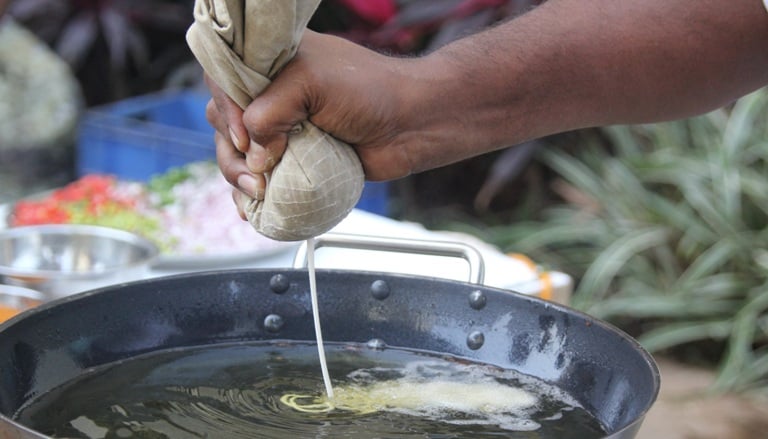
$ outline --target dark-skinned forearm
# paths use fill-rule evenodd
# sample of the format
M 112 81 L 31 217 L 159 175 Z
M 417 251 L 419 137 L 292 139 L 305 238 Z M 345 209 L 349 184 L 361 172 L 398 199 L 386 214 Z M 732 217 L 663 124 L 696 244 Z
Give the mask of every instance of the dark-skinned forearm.
M 768 83 L 768 14 L 759 0 L 641 0 L 551 0 L 531 12 L 487 31 L 451 44 L 420 60 L 422 75 L 414 81 L 414 94 L 420 100 L 414 106 L 418 114 L 429 114 L 419 121 L 428 129 L 422 131 L 421 148 L 411 152 L 417 167 L 429 168 L 474 155 L 551 134 L 586 127 L 622 123 L 641 123 L 675 119 L 698 114 L 721 106 Z M 435 155 L 434 148 L 455 149 Z M 446 143 L 445 132 L 455 141 Z

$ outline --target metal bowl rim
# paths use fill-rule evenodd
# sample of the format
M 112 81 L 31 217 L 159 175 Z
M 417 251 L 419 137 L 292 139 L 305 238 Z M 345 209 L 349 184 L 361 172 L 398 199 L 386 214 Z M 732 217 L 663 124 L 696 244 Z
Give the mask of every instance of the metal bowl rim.
M 0 283 L 0 296 L 4 295 L 17 297 L 35 300 L 43 301 L 47 300 L 47 296 L 43 293 L 41 291 L 25 287 L 10 284 Z
M 32 231 L 41 234 L 57 235 L 88 236 L 110 239 L 128 244 L 143 250 L 147 254 L 144 259 L 121 265 L 111 265 L 100 271 L 66 272 L 56 270 L 24 269 L 15 268 L 5 265 L 0 265 L 0 275 L 12 277 L 27 277 L 37 279 L 57 280 L 66 279 L 89 279 L 99 277 L 119 271 L 150 264 L 159 256 L 160 250 L 152 241 L 140 235 L 129 231 L 103 226 L 72 224 L 47 224 L 43 225 L 35 225 L 12 227 L 0 231 L 0 242 L 24 236 Z

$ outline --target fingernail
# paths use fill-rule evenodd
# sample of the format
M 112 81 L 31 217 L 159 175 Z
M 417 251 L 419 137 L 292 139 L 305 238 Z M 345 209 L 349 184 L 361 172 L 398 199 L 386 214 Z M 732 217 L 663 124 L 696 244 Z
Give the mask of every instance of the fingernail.
M 231 129 L 233 128 L 229 128 L 231 139 L 236 149 L 241 152 L 245 152 L 242 148 L 240 140 L 233 130 Z
M 237 208 L 237 212 L 242 220 L 247 221 L 248 217 L 246 211 L 248 209 L 249 205 L 253 199 L 249 196 L 239 190 L 235 189 L 233 192 L 233 200 Z
M 269 170 L 268 166 L 270 164 L 267 150 L 257 143 L 251 140 L 250 143 L 248 152 L 246 156 L 246 163 L 250 171 L 257 173 L 262 173 Z
M 263 185 L 259 179 L 251 175 L 247 174 L 241 174 L 237 179 L 237 183 L 241 190 L 242 190 L 251 197 L 257 199 L 264 199 L 264 189 Z

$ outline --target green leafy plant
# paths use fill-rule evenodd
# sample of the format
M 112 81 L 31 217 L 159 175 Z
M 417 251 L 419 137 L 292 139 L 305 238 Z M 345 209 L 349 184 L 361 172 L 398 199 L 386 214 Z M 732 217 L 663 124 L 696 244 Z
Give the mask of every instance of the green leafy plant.
M 540 159 L 561 177 L 553 184 L 568 202 L 547 208 L 540 220 L 492 228 L 483 236 L 506 249 L 523 252 L 542 262 L 571 273 L 578 281 L 572 305 L 589 313 L 630 329 L 651 352 L 685 353 L 719 362 L 720 371 L 717 388 L 732 390 L 768 387 L 768 219 L 768 91 L 762 90 L 739 100 L 734 106 L 684 121 L 649 125 L 608 127 L 582 145 L 571 149 L 540 149 Z
M 192 20 L 192 0 L 16 0 L 9 3 L 7 13 L 46 43 L 68 64 L 81 82 L 86 99 L 89 104 L 103 103 L 156 88 L 183 63 L 192 60 L 184 39 L 184 34 Z

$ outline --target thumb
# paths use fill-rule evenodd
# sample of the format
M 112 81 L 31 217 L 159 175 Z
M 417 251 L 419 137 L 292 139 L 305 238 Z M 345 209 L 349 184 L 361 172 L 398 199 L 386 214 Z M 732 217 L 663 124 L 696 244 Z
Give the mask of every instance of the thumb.
M 290 68 L 286 67 L 265 90 L 252 101 L 244 111 L 243 120 L 250 139 L 250 144 L 246 153 L 246 158 L 249 168 L 254 172 L 268 172 L 279 161 L 286 149 L 289 134 L 300 128 L 301 123 L 305 122 L 309 117 L 306 105 L 306 91 L 301 81 L 293 80 Z

